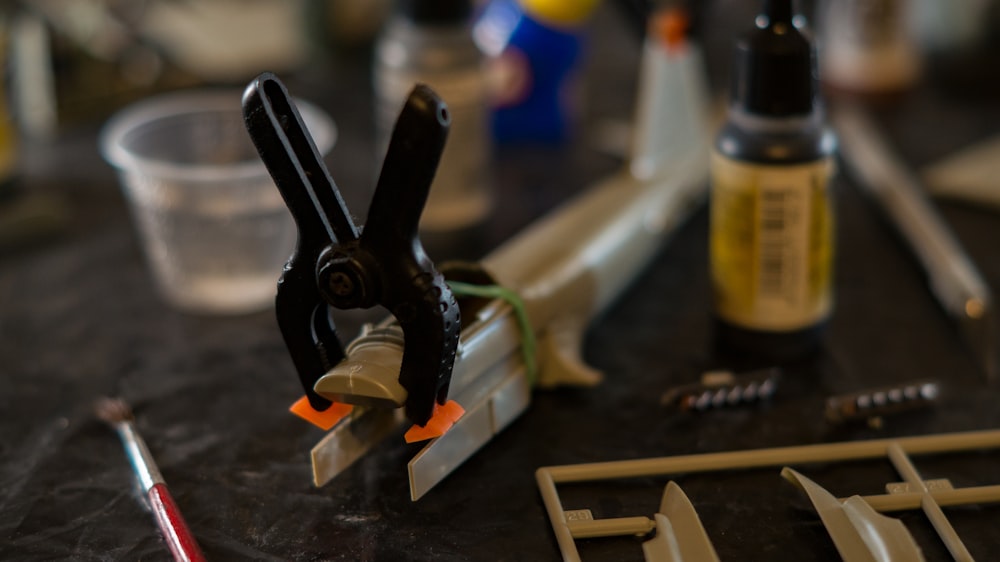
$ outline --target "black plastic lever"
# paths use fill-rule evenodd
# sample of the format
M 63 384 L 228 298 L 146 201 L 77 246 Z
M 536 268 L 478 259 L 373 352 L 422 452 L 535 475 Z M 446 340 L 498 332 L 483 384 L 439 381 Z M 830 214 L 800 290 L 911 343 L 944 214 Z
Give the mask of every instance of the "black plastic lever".
M 266 73 L 256 78 L 245 90 L 242 101 L 245 125 L 260 155 L 292 215 L 298 228 L 298 239 L 295 251 L 286 264 L 278 282 L 275 306 L 279 327 L 311 406 L 318 410 L 326 410 L 332 403 L 313 391 L 316 381 L 344 357 L 344 351 L 329 313 L 329 308 L 322 298 L 316 282 L 315 267 L 320 254 L 331 245 L 339 242 L 350 243 L 358 240 L 358 232 L 337 189 L 283 84 L 273 75 Z
M 278 323 L 312 407 L 322 411 L 331 403 L 313 390 L 314 384 L 345 356 L 328 308 L 368 308 L 377 304 L 389 309 L 403 329 L 405 343 L 399 382 L 407 391 L 406 414 L 413 422 L 423 426 L 432 415 L 434 404 L 446 401 L 460 330 L 460 314 L 454 296 L 424 251 L 418 236 L 418 223 L 445 143 L 450 122 L 446 106 L 430 88 L 418 84 L 411 93 L 397 121 L 363 230 L 360 234 L 283 84 L 274 74 L 264 73 L 249 84 L 242 100 L 247 129 L 296 222 L 299 232 L 298 244 L 279 281 L 276 302 Z

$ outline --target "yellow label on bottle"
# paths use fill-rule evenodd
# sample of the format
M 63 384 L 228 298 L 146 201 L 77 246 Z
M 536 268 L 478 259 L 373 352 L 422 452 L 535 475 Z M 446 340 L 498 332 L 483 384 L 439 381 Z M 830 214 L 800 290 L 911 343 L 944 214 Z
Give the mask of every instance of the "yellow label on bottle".
M 828 184 L 835 168 L 831 157 L 803 164 L 775 166 L 735 161 L 717 153 L 712 156 L 712 179 L 710 245 L 710 261 L 715 313 L 726 322 L 748 329 L 767 331 L 791 331 L 808 327 L 826 318 L 832 309 L 833 213 Z

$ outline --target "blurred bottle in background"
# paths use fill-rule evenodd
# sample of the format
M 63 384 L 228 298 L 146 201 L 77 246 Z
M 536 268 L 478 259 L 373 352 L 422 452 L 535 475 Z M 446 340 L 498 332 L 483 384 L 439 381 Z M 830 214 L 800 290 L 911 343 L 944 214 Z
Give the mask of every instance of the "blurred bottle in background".
M 13 193 L 17 175 L 17 156 L 18 150 L 16 126 L 12 118 L 8 103 L 7 93 L 8 87 L 9 27 L 7 14 L 0 12 L 0 201 L 9 196 Z
M 24 124 L 11 103 L 10 93 L 16 93 L 17 77 L 14 38 L 27 36 L 39 26 L 25 25 L 26 20 L 11 7 L 2 7 L 0 11 L 0 260 L 13 253 L 28 251 L 38 243 L 49 240 L 64 231 L 70 217 L 69 208 L 61 197 L 29 188 L 27 182 L 22 181 L 26 174 L 25 157 L 31 154 L 31 144 L 25 149 L 26 138 L 21 128 Z
M 351 51 L 370 47 L 389 13 L 391 6 L 390 0 L 307 0 L 305 12 L 305 27 L 313 37 L 314 46 L 325 50 L 340 51 Z
M 877 96 L 902 92 L 913 86 L 921 76 L 921 56 L 912 29 L 912 8 L 910 0 L 824 0 L 818 18 L 820 29 L 821 78 L 825 85 L 839 91 L 866 96 Z
M 537 142 L 559 144 L 572 137 L 579 110 L 581 60 L 585 37 L 584 25 L 597 4 L 597 0 L 493 0 L 485 8 L 474 29 L 475 41 L 491 59 L 492 129 L 494 138 L 501 143 Z
M 911 0 L 913 4 L 913 29 L 924 58 L 926 71 L 930 82 L 950 94 L 965 99 L 977 99 L 988 103 L 1000 96 L 1000 73 L 997 63 L 1000 47 L 1000 3 L 996 0 Z
M 644 43 L 641 61 L 629 168 L 634 177 L 647 180 L 670 173 L 679 162 L 691 157 L 693 151 L 708 147 L 708 106 L 710 98 L 701 48 L 687 37 L 689 23 L 687 11 L 678 7 L 659 9 L 651 15 Z
M 489 213 L 492 203 L 488 169 L 490 145 L 487 121 L 486 82 L 482 55 L 471 35 L 472 0 L 400 0 L 376 42 L 374 76 L 376 104 L 376 133 L 379 161 L 386 150 L 394 124 L 408 94 L 416 83 L 425 83 L 437 92 L 448 106 L 451 118 L 450 132 L 420 223 L 421 230 L 434 232 L 457 231 L 480 223 Z
M 995 4 L 994 0 L 911 0 L 913 4 L 912 17 L 914 33 L 923 50 L 930 52 L 956 52 L 965 51 L 975 47 L 983 40 L 989 29 L 989 12 L 991 4 Z

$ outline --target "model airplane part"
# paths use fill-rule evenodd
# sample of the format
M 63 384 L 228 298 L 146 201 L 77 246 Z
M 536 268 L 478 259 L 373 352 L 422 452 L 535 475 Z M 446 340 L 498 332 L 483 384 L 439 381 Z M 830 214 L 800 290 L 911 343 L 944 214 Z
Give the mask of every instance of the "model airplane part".
M 936 502 L 927 485 L 920 475 L 905 451 L 897 442 L 889 446 L 887 451 L 888 456 L 894 467 L 904 479 L 906 483 L 917 488 L 918 492 L 923 495 L 921 502 L 921 508 L 956 561 L 965 562 L 972 562 L 973 558 L 942 510 L 940 504 Z
M 782 477 L 796 485 L 807 494 L 844 560 L 863 562 L 915 562 L 924 560 L 922 553 L 909 532 L 901 521 L 884 516 L 875 511 L 859 496 L 853 496 L 842 503 L 834 496 L 815 482 L 792 469 L 785 467 L 781 473 Z
M 994 136 L 976 144 L 962 149 L 955 153 L 922 169 L 921 177 L 932 195 L 954 199 L 980 205 L 989 205 L 995 208 L 1000 206 L 1000 186 L 996 181 L 1000 174 L 1000 136 Z
M 1000 448 L 1000 429 L 968 432 L 751 450 L 544 467 L 536 470 L 536 480 L 559 547 L 565 561 L 580 561 L 575 542 L 582 528 L 594 527 L 593 523 L 579 522 L 593 519 L 588 510 L 565 510 L 558 492 L 558 485 L 632 478 L 669 477 L 802 464 L 832 463 L 887 458 L 904 478 L 904 483 L 889 483 L 885 495 L 859 496 L 848 510 L 855 521 L 862 521 L 869 515 L 859 501 L 879 512 L 922 508 L 956 560 L 972 560 L 939 507 L 1000 502 L 1000 485 L 953 488 L 949 482 L 938 480 L 922 481 L 909 458 L 913 455 L 937 455 Z M 623 518 L 609 521 L 640 534 L 644 518 Z M 834 499 L 842 504 L 847 499 Z
M 665 488 L 659 509 L 652 519 L 641 516 L 595 519 L 590 509 L 578 509 L 562 512 L 549 512 L 552 523 L 557 532 L 564 560 L 568 562 L 579 562 L 580 556 L 575 544 L 575 540 L 605 537 L 628 536 L 643 537 L 653 532 L 653 536 L 642 543 L 644 557 L 647 562 L 718 562 L 718 556 L 693 506 L 679 485 L 672 481 Z M 548 505 L 559 504 L 558 495 L 554 487 L 543 486 L 541 489 Z
M 916 177 L 892 151 L 870 120 L 860 109 L 842 106 L 833 113 L 833 122 L 841 139 L 840 150 L 847 167 L 858 177 L 858 183 L 882 208 L 906 240 L 928 275 L 932 291 L 946 312 L 956 320 L 967 343 L 973 351 L 989 379 L 995 378 L 997 367 L 995 340 L 995 313 L 992 294 L 987 284 L 954 235 L 924 195 Z
M 656 535 L 642 544 L 646 562 L 718 562 L 719 558 L 692 504 L 679 485 L 672 481 L 665 488 L 659 511 L 654 517 L 656 522 Z

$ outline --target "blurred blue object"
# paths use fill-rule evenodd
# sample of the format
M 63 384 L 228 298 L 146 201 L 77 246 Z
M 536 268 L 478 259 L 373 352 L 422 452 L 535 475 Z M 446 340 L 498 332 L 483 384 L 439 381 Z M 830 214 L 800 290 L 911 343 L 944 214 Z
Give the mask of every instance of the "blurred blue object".
M 491 69 L 494 93 L 492 117 L 492 130 L 497 143 L 539 142 L 556 144 L 566 141 L 573 133 L 575 115 L 578 111 L 579 68 L 585 41 L 583 24 L 597 2 L 589 0 L 578 0 L 558 5 L 540 0 L 495 0 L 487 5 L 474 28 L 473 35 L 480 48 L 491 57 Z

